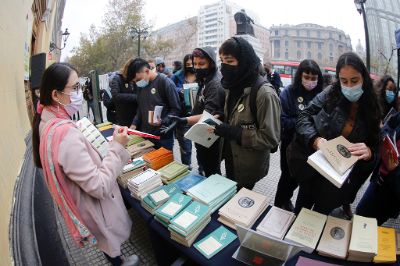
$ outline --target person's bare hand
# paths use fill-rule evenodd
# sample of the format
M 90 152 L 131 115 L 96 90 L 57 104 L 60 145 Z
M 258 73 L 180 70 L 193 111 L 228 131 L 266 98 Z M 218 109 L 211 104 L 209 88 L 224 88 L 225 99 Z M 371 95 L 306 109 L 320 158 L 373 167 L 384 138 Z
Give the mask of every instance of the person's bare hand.
M 322 143 L 326 142 L 327 140 L 325 138 L 319 137 L 316 139 L 315 140 L 313 144 L 313 146 L 315 150 L 319 150 Z
M 122 146 L 126 147 L 129 141 L 128 132 L 127 134 L 128 128 L 126 127 L 116 127 L 113 134 L 113 141 L 115 141 L 121 144 Z
M 355 156 L 359 156 L 360 161 L 361 160 L 365 160 L 367 161 L 371 159 L 372 153 L 369 147 L 364 143 L 356 143 L 349 146 L 348 149 L 354 157 Z

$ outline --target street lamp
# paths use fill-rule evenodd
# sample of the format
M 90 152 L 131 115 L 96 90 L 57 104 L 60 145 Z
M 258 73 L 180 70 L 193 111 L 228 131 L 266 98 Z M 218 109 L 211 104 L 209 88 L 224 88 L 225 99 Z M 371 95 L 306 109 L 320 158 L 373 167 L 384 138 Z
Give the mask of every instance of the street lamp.
M 62 50 L 66 47 L 66 43 L 69 37 L 70 33 L 68 32 L 68 28 L 66 28 L 64 33 L 60 34 L 62 35 L 62 39 L 63 47 L 61 48 L 57 46 L 55 42 L 51 41 L 50 43 L 50 47 L 49 48 L 50 52 L 51 52 L 56 49 L 61 50 Z
M 369 37 L 369 33 L 368 28 L 366 15 L 365 10 L 365 4 L 366 0 L 354 0 L 354 2 L 358 12 L 363 16 L 364 28 L 365 33 L 366 51 L 366 63 L 368 71 L 370 72 L 370 52 Z
M 142 37 L 144 41 L 149 35 L 148 28 L 150 27 L 138 28 L 134 27 L 132 28 L 131 28 L 130 32 L 132 39 L 137 38 L 138 40 L 138 57 L 140 57 L 141 49 L 141 39 Z

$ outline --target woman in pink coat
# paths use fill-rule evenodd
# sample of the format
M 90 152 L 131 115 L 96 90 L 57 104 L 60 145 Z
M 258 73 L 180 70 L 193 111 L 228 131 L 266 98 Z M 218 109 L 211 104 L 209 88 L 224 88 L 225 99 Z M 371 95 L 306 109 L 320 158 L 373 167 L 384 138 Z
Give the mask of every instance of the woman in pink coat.
M 68 229 L 76 243 L 82 246 L 86 244 L 95 245 L 104 252 L 109 261 L 114 265 L 137 265 L 139 261 L 136 255 L 121 259 L 121 244 L 129 238 L 131 230 L 132 223 L 124 205 L 116 180 L 122 169 L 129 159 L 129 154 L 125 149 L 128 139 L 126 127 L 116 129 L 108 152 L 103 158 L 79 130 L 71 118 L 82 106 L 83 98 L 77 72 L 72 66 L 64 63 L 55 63 L 47 68 L 43 75 L 40 91 L 40 102 L 38 106 L 38 112 L 35 116 L 33 128 L 33 143 L 35 163 L 38 167 L 42 167 L 47 186 L 65 221 Z

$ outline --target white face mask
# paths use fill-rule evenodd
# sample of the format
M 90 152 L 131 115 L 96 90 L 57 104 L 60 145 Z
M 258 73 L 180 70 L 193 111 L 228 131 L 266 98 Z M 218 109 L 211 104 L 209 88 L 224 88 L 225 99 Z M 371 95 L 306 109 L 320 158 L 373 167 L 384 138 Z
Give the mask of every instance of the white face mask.
M 67 95 L 70 97 L 70 101 L 72 101 L 68 104 L 62 104 L 60 101 L 59 104 L 63 105 L 65 109 L 69 116 L 71 116 L 71 117 L 80 110 L 81 110 L 83 103 L 83 95 L 82 90 L 78 90 L 77 92 L 73 92 L 69 94 L 62 92 L 62 93 Z
M 314 89 L 317 85 L 318 84 L 318 80 L 313 81 L 304 79 L 303 77 L 302 80 L 302 84 L 306 90 L 310 91 Z

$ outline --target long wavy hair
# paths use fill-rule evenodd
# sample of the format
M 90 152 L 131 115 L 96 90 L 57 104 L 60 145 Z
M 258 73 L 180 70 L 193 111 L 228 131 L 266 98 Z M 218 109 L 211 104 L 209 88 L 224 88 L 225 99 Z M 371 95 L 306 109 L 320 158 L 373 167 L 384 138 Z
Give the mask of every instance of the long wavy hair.
M 363 81 L 363 93 L 361 97 L 358 101 L 359 105 L 357 117 L 365 121 L 367 132 L 366 130 L 367 138 L 367 145 L 376 145 L 379 143 L 380 121 L 380 110 L 376 94 L 373 87 L 373 83 L 366 67 L 360 57 L 354 53 L 349 52 L 341 55 L 336 66 L 336 80 L 329 95 L 328 105 L 327 103 L 328 111 L 339 105 L 343 106 L 346 111 L 349 112 L 351 104 L 350 102 L 346 100 L 341 92 L 341 85 L 339 75 L 341 69 L 347 66 L 351 66 L 358 72 L 361 74 Z

